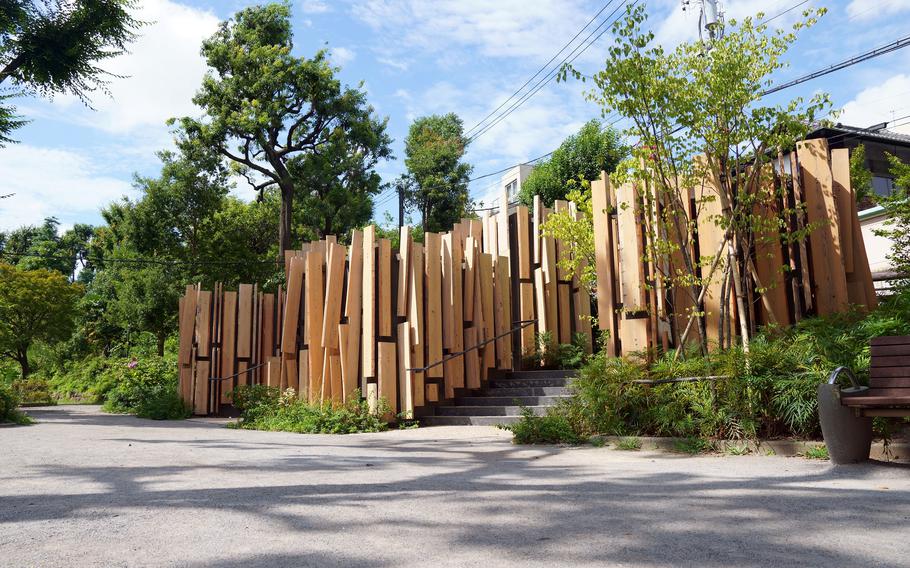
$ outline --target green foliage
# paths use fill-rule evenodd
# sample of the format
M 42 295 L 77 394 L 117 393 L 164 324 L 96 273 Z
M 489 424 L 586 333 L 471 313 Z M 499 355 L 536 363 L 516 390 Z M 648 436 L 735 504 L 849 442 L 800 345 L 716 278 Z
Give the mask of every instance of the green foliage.
M 13 360 L 20 364 L 22 378 L 27 377 L 30 371 L 28 353 L 31 346 L 38 341 L 50 344 L 67 339 L 72 330 L 76 304 L 83 291 L 82 285 L 71 284 L 59 273 L 46 270 L 21 270 L 8 265 L 0 264 L 0 357 Z
M 639 451 L 642 447 L 642 443 L 640 439 L 636 437 L 629 437 L 621 439 L 617 444 L 616 447 L 617 450 L 630 451 Z
M 526 354 L 523 358 L 523 366 L 527 368 L 556 369 L 578 369 L 585 361 L 588 344 L 584 334 L 576 333 L 573 337 L 572 344 L 556 344 L 551 332 L 544 332 L 536 335 L 535 351 Z
M 130 0 L 80 0 L 76 1 L 4 0 L 0 5 L 0 84 L 9 79 L 18 90 L 48 97 L 58 94 L 72 94 L 87 103 L 89 94 L 98 90 L 105 91 L 109 76 L 98 63 L 124 53 L 141 24 L 129 14 L 135 4 Z M 8 135 L 25 122 L 17 116 L 14 107 L 0 104 L 0 147 L 12 141 Z M 1 104 L 9 96 L 5 94 L 0 99 Z
M 888 258 L 897 273 L 902 274 L 910 274 L 910 164 L 905 164 L 897 157 L 889 154 L 888 158 L 895 185 L 894 191 L 888 196 L 878 198 L 878 202 L 885 210 L 887 214 L 886 228 L 882 230 L 877 230 L 876 234 L 890 239 L 893 243 Z
M 851 187 L 855 195 L 856 202 L 860 204 L 875 197 L 872 184 L 872 174 L 867 163 L 865 146 L 860 144 L 851 151 L 849 162 Z
M 28 376 L 30 377 L 18 379 L 12 383 L 13 388 L 16 392 L 21 404 L 31 406 L 42 406 L 55 405 L 56 401 L 52 395 L 50 385 L 46 379 L 33 375 Z
M 28 424 L 32 422 L 28 416 L 18 410 L 21 400 L 17 392 L 5 381 L 0 380 L 0 423 L 5 423 L 9 422 L 19 424 Z
M 807 459 L 822 460 L 829 460 L 829 455 L 827 446 L 823 445 L 819 445 L 808 448 L 804 453 L 800 454 Z
M 40 226 L 24 226 L 0 236 L 0 258 L 23 270 L 45 269 L 59 272 L 68 278 L 75 274 L 78 259 L 85 256 L 93 230 L 90 225 L 78 224 L 59 235 L 59 221 L 54 217 L 48 217 Z M 91 274 L 89 269 L 85 275 Z
M 353 204 L 352 211 L 346 211 L 347 223 L 353 223 L 363 212 L 363 201 L 376 192 L 378 180 L 373 171 L 376 160 L 387 157 L 389 140 L 385 133 L 386 121 L 375 118 L 363 91 L 342 86 L 328 60 L 325 50 L 320 50 L 311 58 L 295 56 L 289 2 L 281 2 L 245 8 L 220 25 L 219 30 L 202 44 L 202 53 L 210 69 L 193 101 L 205 114 L 200 119 L 185 117 L 178 120 L 178 146 L 191 153 L 210 148 L 231 162 L 235 171 L 246 178 L 261 195 L 267 188 L 277 188 L 280 196 L 279 257 L 292 245 L 293 200 L 300 198 L 313 217 L 302 220 L 318 235 L 331 225 L 330 208 L 340 203 Z M 332 170 L 324 169 L 324 158 L 332 161 Z
M 538 164 L 522 184 L 518 199 L 526 205 L 531 206 L 535 195 L 540 195 L 545 206 L 551 207 L 554 200 L 567 198 L 571 191 L 583 189 L 585 183 L 599 179 L 602 171 L 612 173 L 621 160 L 627 155 L 628 151 L 621 143 L 619 133 L 611 127 L 602 125 L 595 120 L 591 120 L 582 127 L 579 132 L 567 138 L 553 153 L 549 159 Z
M 725 450 L 727 454 L 736 456 L 740 456 L 747 455 L 751 453 L 751 449 L 746 445 L 731 445 L 733 444 L 727 446 Z
M 355 393 L 351 401 L 341 404 L 329 402 L 320 404 L 299 400 L 293 388 L 281 393 L 276 387 L 256 386 L 239 386 L 232 392 L 232 398 L 235 408 L 241 411 L 241 418 L 236 427 L 244 429 L 306 433 L 344 434 L 368 432 L 379 432 L 387 429 L 388 425 L 382 417 L 390 409 L 385 399 L 380 400 L 376 412 L 370 412 L 369 403 L 360 399 L 359 392 Z
M 716 351 L 704 357 L 694 353 L 678 361 L 671 352 L 649 364 L 643 361 L 606 357 L 603 351 L 587 359 L 571 385 L 572 397 L 550 411 L 565 418 L 577 435 L 666 436 L 703 440 L 795 437 L 816 440 L 820 435 L 816 390 L 835 367 L 844 366 L 853 369 L 861 380 L 868 378 L 870 361 L 869 344 L 873 337 L 910 334 L 910 291 L 884 299 L 879 308 L 870 314 L 854 312 L 827 317 L 806 319 L 786 330 L 768 328 L 754 338 L 748 354 L 738 347 Z M 709 377 L 721 378 L 694 382 L 655 383 L 645 384 L 638 381 Z M 878 421 L 876 432 L 887 434 L 888 422 Z
M 572 444 L 579 444 L 585 440 L 574 431 L 566 417 L 556 412 L 549 412 L 543 416 L 536 416 L 531 409 L 522 406 L 520 419 L 513 424 L 503 427 L 513 432 L 513 441 L 517 444 L 555 444 L 559 443 Z
M 573 203 L 578 214 L 577 218 L 571 211 L 559 211 L 550 214 L 541 226 L 541 232 L 545 235 L 554 237 L 569 245 L 564 248 L 565 253 L 558 261 L 558 266 L 571 274 L 577 274 L 582 284 L 592 296 L 596 295 L 596 266 L 593 219 L 590 183 L 584 182 L 582 188 L 571 190 L 566 197 Z
M 714 450 L 714 444 L 709 440 L 696 437 L 689 437 L 679 440 L 675 440 L 674 447 L 677 452 L 691 454 L 700 454 L 710 452 Z
M 131 413 L 144 418 L 173 420 L 187 418 L 191 413 L 191 408 L 179 398 L 177 366 L 174 360 L 157 357 L 151 357 L 140 360 L 134 359 L 128 362 L 120 361 L 119 364 L 110 366 L 106 371 L 110 376 L 100 379 L 105 383 L 113 383 L 114 387 L 107 391 L 103 408 L 106 412 L 121 413 Z
M 464 134 L 462 121 L 454 112 L 444 115 L 434 115 L 417 118 L 410 126 L 408 135 L 405 141 L 405 164 L 409 173 L 397 181 L 399 191 L 405 192 L 407 208 L 421 213 L 423 231 L 435 232 L 448 230 L 466 214 L 469 204 L 468 181 L 472 167 L 462 161 L 468 142 Z

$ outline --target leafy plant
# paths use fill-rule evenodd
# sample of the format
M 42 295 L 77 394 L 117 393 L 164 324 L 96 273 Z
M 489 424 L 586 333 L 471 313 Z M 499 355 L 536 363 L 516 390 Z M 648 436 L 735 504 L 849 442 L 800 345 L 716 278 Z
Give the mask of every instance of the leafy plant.
M 680 440 L 676 440 L 674 444 L 675 450 L 682 453 L 695 454 L 707 453 L 713 450 L 714 448 L 713 444 L 708 440 L 701 438 L 693 437 L 689 437 Z
M 174 420 L 187 418 L 192 411 L 179 395 L 176 362 L 156 357 L 150 357 L 139 360 L 122 361 L 109 369 L 114 385 L 107 393 L 103 409 L 108 412 L 119 413 L 130 413 L 145 418 Z
M 808 448 L 804 453 L 800 454 L 803 457 L 807 459 L 825 460 L 829 460 L 829 455 L 828 451 L 827 446 L 823 445 L 819 445 Z
M 5 381 L 0 381 L 0 423 L 10 422 L 18 424 L 29 424 L 33 421 L 27 415 L 18 410 L 20 402 L 18 394 Z
M 16 392 L 19 399 L 23 405 L 38 406 L 55 405 L 56 401 L 51 394 L 51 389 L 48 381 L 40 377 L 34 376 L 23 379 L 19 379 L 13 382 L 13 387 Z
M 512 432 L 514 437 L 513 441 L 517 444 L 579 444 L 585 440 L 575 432 L 566 418 L 559 413 L 549 412 L 543 416 L 536 416 L 531 409 L 526 407 L 521 407 L 521 418 L 514 424 L 504 427 Z
M 626 451 L 639 451 L 642 447 L 642 443 L 640 439 L 635 437 L 630 437 L 628 438 L 624 438 L 619 441 L 616 446 L 616 449 Z
M 750 454 L 751 450 L 748 446 L 744 445 L 731 445 L 726 446 L 726 453 L 736 456 L 741 456 Z

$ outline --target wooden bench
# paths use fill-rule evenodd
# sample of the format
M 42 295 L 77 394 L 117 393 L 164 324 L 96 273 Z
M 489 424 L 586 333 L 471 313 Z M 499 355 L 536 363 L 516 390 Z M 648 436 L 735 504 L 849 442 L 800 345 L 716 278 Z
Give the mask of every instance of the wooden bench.
M 891 336 L 872 339 L 871 345 L 870 388 L 852 388 L 841 391 L 841 403 L 845 406 L 853 409 L 858 416 L 869 417 L 875 416 L 896 417 L 910 416 L 910 336 Z

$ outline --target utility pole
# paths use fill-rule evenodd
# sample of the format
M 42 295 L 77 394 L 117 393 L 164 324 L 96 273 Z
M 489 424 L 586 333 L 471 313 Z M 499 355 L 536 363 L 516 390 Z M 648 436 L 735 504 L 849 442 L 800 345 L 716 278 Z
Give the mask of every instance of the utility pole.
M 397 188 L 398 195 L 399 213 L 399 230 L 404 226 L 404 192 L 403 188 L 400 183 Z
M 718 0 L 682 0 L 682 8 L 684 12 L 694 4 L 699 5 L 699 17 L 698 28 L 699 36 L 704 42 L 704 32 L 707 32 L 709 41 L 722 38 L 723 32 L 724 15 Z

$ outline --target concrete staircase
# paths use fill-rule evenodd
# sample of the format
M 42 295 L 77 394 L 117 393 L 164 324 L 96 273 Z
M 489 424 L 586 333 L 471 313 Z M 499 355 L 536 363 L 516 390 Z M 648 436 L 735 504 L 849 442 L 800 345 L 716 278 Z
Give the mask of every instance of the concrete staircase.
M 556 405 L 560 400 L 569 397 L 568 384 L 575 375 L 575 371 L 542 370 L 499 373 L 489 380 L 487 387 L 477 391 L 457 391 L 455 399 L 441 403 L 431 409 L 432 414 L 422 417 L 421 422 L 423 426 L 450 425 L 486 425 L 509 424 L 516 422 L 520 417 L 520 407 L 525 406 L 538 415 L 543 415 L 549 407 Z

